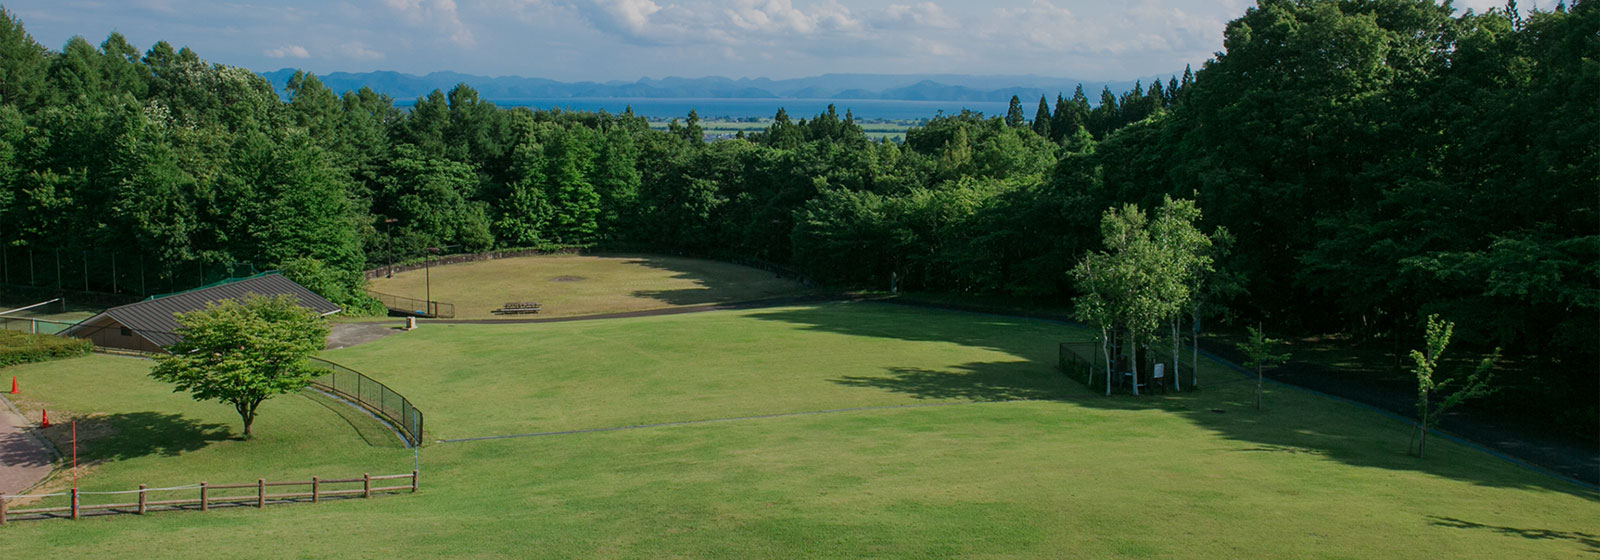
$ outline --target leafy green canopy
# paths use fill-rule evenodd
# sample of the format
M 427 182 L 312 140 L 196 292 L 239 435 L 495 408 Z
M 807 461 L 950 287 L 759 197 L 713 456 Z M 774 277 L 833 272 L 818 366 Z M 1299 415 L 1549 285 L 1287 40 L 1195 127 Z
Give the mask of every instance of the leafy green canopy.
M 194 51 L 156 42 L 142 54 L 115 33 L 98 46 L 77 38 L 53 53 L 37 44 L 9 11 L 0 23 L 0 245 L 13 283 L 27 269 L 26 252 L 116 252 L 124 258 L 86 276 L 109 280 L 140 266 L 161 286 L 208 263 L 245 262 L 266 270 L 305 257 L 340 271 L 338 292 L 359 293 L 359 269 L 420 257 L 428 246 L 454 251 L 569 244 L 747 257 L 792 265 L 815 279 L 847 286 L 885 287 L 893 274 L 904 288 L 1065 299 L 1082 294 L 1067 273 L 1082 254 L 1103 248 L 1098 224 L 1107 208 L 1157 208 L 1167 196 L 1191 199 L 1207 213 L 1195 220 L 1198 231 L 1231 230 L 1231 252 L 1213 265 L 1250 298 L 1231 307 L 1244 320 L 1274 317 L 1285 331 L 1394 338 L 1436 312 L 1460 319 L 1459 343 L 1540 360 L 1554 373 L 1549 383 L 1512 379 L 1498 396 L 1562 418 L 1554 424 L 1596 426 L 1592 367 L 1600 347 L 1600 212 L 1592 189 L 1600 158 L 1600 110 L 1591 93 L 1600 89 L 1600 1 L 1580 1 L 1545 11 L 1462 13 L 1428 0 L 1271 0 L 1257 3 L 1226 26 L 1224 51 L 1196 70 L 1120 92 L 1059 92 L 1053 107 L 1037 107 L 1029 124 L 1020 97 L 1002 115 L 940 114 L 910 128 L 903 143 L 872 142 L 847 107 L 799 119 L 779 110 L 766 130 L 740 140 L 704 142 L 699 114 L 659 132 L 638 115 L 499 108 L 463 85 L 415 99 L 408 111 L 374 91 L 333 92 L 310 74 L 293 75 L 281 92 L 252 71 L 207 63 Z M 38 272 L 59 279 L 50 263 L 35 262 Z
M 260 404 L 275 395 L 297 391 L 307 386 L 322 370 L 309 365 L 306 358 L 323 349 L 329 330 L 324 319 L 311 310 L 298 305 L 292 296 L 265 297 L 253 295 L 241 301 L 226 300 L 201 310 L 178 315 L 180 342 L 169 348 L 170 354 L 161 358 L 149 374 L 155 379 L 174 384 L 174 392 L 189 392 L 196 401 L 214 400 L 234 406 L 243 423 L 243 435 L 248 438 Z

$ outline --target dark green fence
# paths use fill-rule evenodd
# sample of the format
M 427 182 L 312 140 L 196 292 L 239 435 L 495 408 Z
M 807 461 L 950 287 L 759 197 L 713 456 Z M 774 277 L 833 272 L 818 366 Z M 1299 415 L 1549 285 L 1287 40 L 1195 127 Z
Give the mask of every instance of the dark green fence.
M 172 261 L 140 253 L 94 250 L 20 248 L 0 243 L 0 284 L 49 290 L 122 295 L 141 298 L 152 295 L 181 291 L 223 280 L 250 276 L 261 272 L 248 263 L 198 260 Z

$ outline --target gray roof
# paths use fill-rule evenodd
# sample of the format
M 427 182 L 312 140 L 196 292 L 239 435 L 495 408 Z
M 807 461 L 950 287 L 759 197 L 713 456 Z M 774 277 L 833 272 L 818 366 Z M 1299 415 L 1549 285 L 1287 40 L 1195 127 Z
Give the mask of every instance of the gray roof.
M 174 314 L 206 309 L 209 304 L 221 301 L 241 299 L 251 294 L 266 296 L 289 295 L 296 298 L 300 306 L 311 309 L 320 315 L 327 315 L 341 311 L 338 306 L 278 273 L 274 272 L 225 284 L 188 291 L 112 308 L 81 323 L 87 325 L 107 315 L 151 342 L 164 347 L 177 343 L 182 339 L 174 332 L 178 327 Z M 76 327 L 62 334 L 73 336 Z

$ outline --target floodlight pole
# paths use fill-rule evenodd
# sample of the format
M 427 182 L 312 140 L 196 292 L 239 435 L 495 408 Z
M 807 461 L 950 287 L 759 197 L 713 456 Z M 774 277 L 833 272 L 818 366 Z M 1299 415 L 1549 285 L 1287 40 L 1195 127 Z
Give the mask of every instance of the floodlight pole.
M 431 299 L 431 272 L 429 263 L 431 259 L 430 255 L 437 249 L 429 246 L 425 251 L 425 305 L 427 314 L 436 316 L 433 302 Z

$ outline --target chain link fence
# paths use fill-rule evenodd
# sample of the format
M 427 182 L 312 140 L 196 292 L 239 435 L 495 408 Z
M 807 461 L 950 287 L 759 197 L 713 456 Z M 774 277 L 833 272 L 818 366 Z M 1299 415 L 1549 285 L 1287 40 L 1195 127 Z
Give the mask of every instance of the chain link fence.
M 430 318 L 455 318 L 454 304 L 393 295 L 367 290 L 367 294 L 381 302 L 384 306 L 392 312 Z
M 310 362 L 313 366 L 326 369 L 328 373 L 313 380 L 313 386 L 358 404 L 369 411 L 384 418 L 401 433 L 408 443 L 413 446 L 420 445 L 423 432 L 423 414 L 407 399 L 387 386 L 359 372 L 336 363 L 318 358 L 311 358 Z

